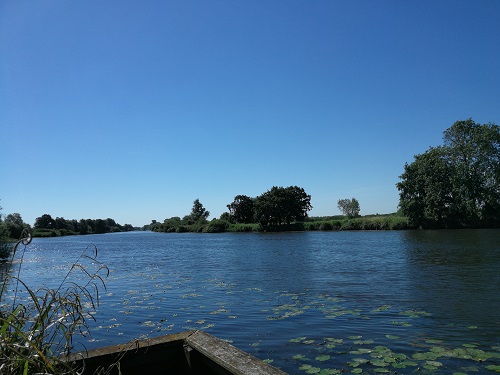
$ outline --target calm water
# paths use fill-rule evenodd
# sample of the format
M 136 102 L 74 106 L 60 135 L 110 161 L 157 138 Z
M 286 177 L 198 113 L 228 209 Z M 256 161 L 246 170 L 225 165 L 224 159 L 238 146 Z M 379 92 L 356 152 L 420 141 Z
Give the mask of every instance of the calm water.
M 90 242 L 99 248 L 98 259 L 111 270 L 90 337 L 79 340 L 88 348 L 192 329 L 203 329 L 262 359 L 267 360 L 291 374 L 334 374 L 341 370 L 354 373 L 491 373 L 500 362 L 500 230 L 466 230 L 460 231 L 320 232 L 273 234 L 169 234 L 140 232 L 34 240 L 25 253 L 21 273 L 23 279 L 33 288 L 39 285 L 55 286 Z

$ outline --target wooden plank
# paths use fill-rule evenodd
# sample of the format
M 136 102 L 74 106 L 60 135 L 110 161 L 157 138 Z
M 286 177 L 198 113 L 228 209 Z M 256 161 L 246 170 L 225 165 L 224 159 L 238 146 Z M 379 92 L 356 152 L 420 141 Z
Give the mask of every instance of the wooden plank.
M 194 332 L 189 331 L 175 334 L 166 335 L 150 339 L 138 340 L 124 344 L 109 346 L 71 354 L 63 359 L 67 362 L 72 362 L 76 368 L 84 369 L 83 374 L 93 374 L 100 371 L 108 371 L 111 375 L 115 374 L 128 375 L 141 375 L 145 373 L 156 373 L 189 374 L 189 367 L 184 352 L 183 344 L 185 339 Z M 119 367 L 113 365 L 119 362 Z
M 186 338 L 185 343 L 191 348 L 198 352 L 207 359 L 214 362 L 231 374 L 240 375 L 286 375 L 286 373 L 276 368 L 237 348 L 222 340 L 208 334 L 202 331 L 196 331 Z

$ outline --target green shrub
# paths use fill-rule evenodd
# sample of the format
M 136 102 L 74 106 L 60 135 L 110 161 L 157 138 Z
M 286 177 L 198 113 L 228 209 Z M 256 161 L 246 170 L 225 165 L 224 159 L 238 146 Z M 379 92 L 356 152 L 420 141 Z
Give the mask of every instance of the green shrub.
M 258 232 L 259 230 L 259 225 L 257 224 L 242 224 L 236 223 L 238 224 L 230 224 L 230 225 L 227 229 L 228 232 Z
M 390 229 L 395 230 L 415 229 L 410 225 L 408 218 L 406 217 L 391 217 L 389 222 L 390 228 Z
M 364 225 L 363 224 L 362 219 L 350 219 L 348 220 L 344 220 L 341 225 L 341 230 L 362 230 L 364 229 Z
M 319 225 L 319 230 L 324 231 L 329 231 L 333 230 L 333 226 L 331 222 L 324 222 Z
M 208 224 L 203 227 L 203 232 L 206 233 L 218 233 L 225 232 L 229 226 L 231 224 L 225 220 L 215 219 L 211 221 Z
M 305 222 L 304 225 L 305 230 L 311 231 L 315 231 L 319 230 L 321 223 L 319 222 Z

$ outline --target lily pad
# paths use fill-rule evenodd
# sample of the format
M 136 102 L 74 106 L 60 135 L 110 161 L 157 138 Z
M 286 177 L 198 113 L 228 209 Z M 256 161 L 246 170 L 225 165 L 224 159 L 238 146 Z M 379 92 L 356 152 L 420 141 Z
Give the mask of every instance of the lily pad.
M 427 364 L 429 365 L 438 368 L 436 367 L 441 367 L 442 365 L 442 363 L 437 361 L 426 361 L 426 365 Z
M 355 345 L 368 345 L 374 343 L 374 340 L 357 340 L 353 342 Z
M 328 355 L 319 355 L 321 356 L 317 356 L 315 359 L 318 361 L 326 361 L 330 359 L 330 356 Z
M 495 372 L 500 373 L 500 365 L 489 365 L 485 367 L 487 370 Z
M 341 370 L 333 369 L 322 369 L 319 373 L 319 375 L 331 375 L 340 374 L 341 372 Z
M 389 365 L 388 363 L 383 360 L 380 360 L 379 359 L 375 360 L 371 361 L 371 362 L 374 366 L 381 367 L 385 367 Z
M 412 358 L 416 360 L 435 360 L 439 355 L 435 353 L 431 352 L 427 352 L 423 353 L 421 352 L 419 352 L 412 355 Z
M 331 338 L 328 337 L 324 339 L 326 340 L 333 343 L 339 344 L 343 344 L 343 339 L 339 339 Z
M 296 354 L 298 355 L 294 355 L 292 358 L 296 360 L 299 360 L 304 361 L 309 360 L 309 359 L 305 357 L 305 356 L 301 354 Z

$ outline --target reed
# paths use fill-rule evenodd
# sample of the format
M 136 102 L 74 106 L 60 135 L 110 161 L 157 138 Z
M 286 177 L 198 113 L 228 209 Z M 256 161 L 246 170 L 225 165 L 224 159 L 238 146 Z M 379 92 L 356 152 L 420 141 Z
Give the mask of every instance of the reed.
M 75 374 L 80 372 L 64 361 L 62 355 L 67 354 L 73 349 L 73 339 L 75 334 L 88 335 L 88 320 L 94 320 L 93 314 L 99 303 L 99 289 L 105 289 L 105 279 L 109 274 L 108 268 L 97 260 L 97 248 L 93 245 L 88 246 L 73 264 L 58 287 L 54 289 L 43 287 L 33 291 L 21 278 L 20 273 L 25 251 L 32 238 L 31 233 L 24 231 L 21 238 L 14 247 L 11 262 L 19 255 L 20 263 L 16 276 L 7 276 L 3 283 L 0 295 L 0 374 Z M 7 285 L 14 287 L 14 293 L 11 297 L 6 295 Z

